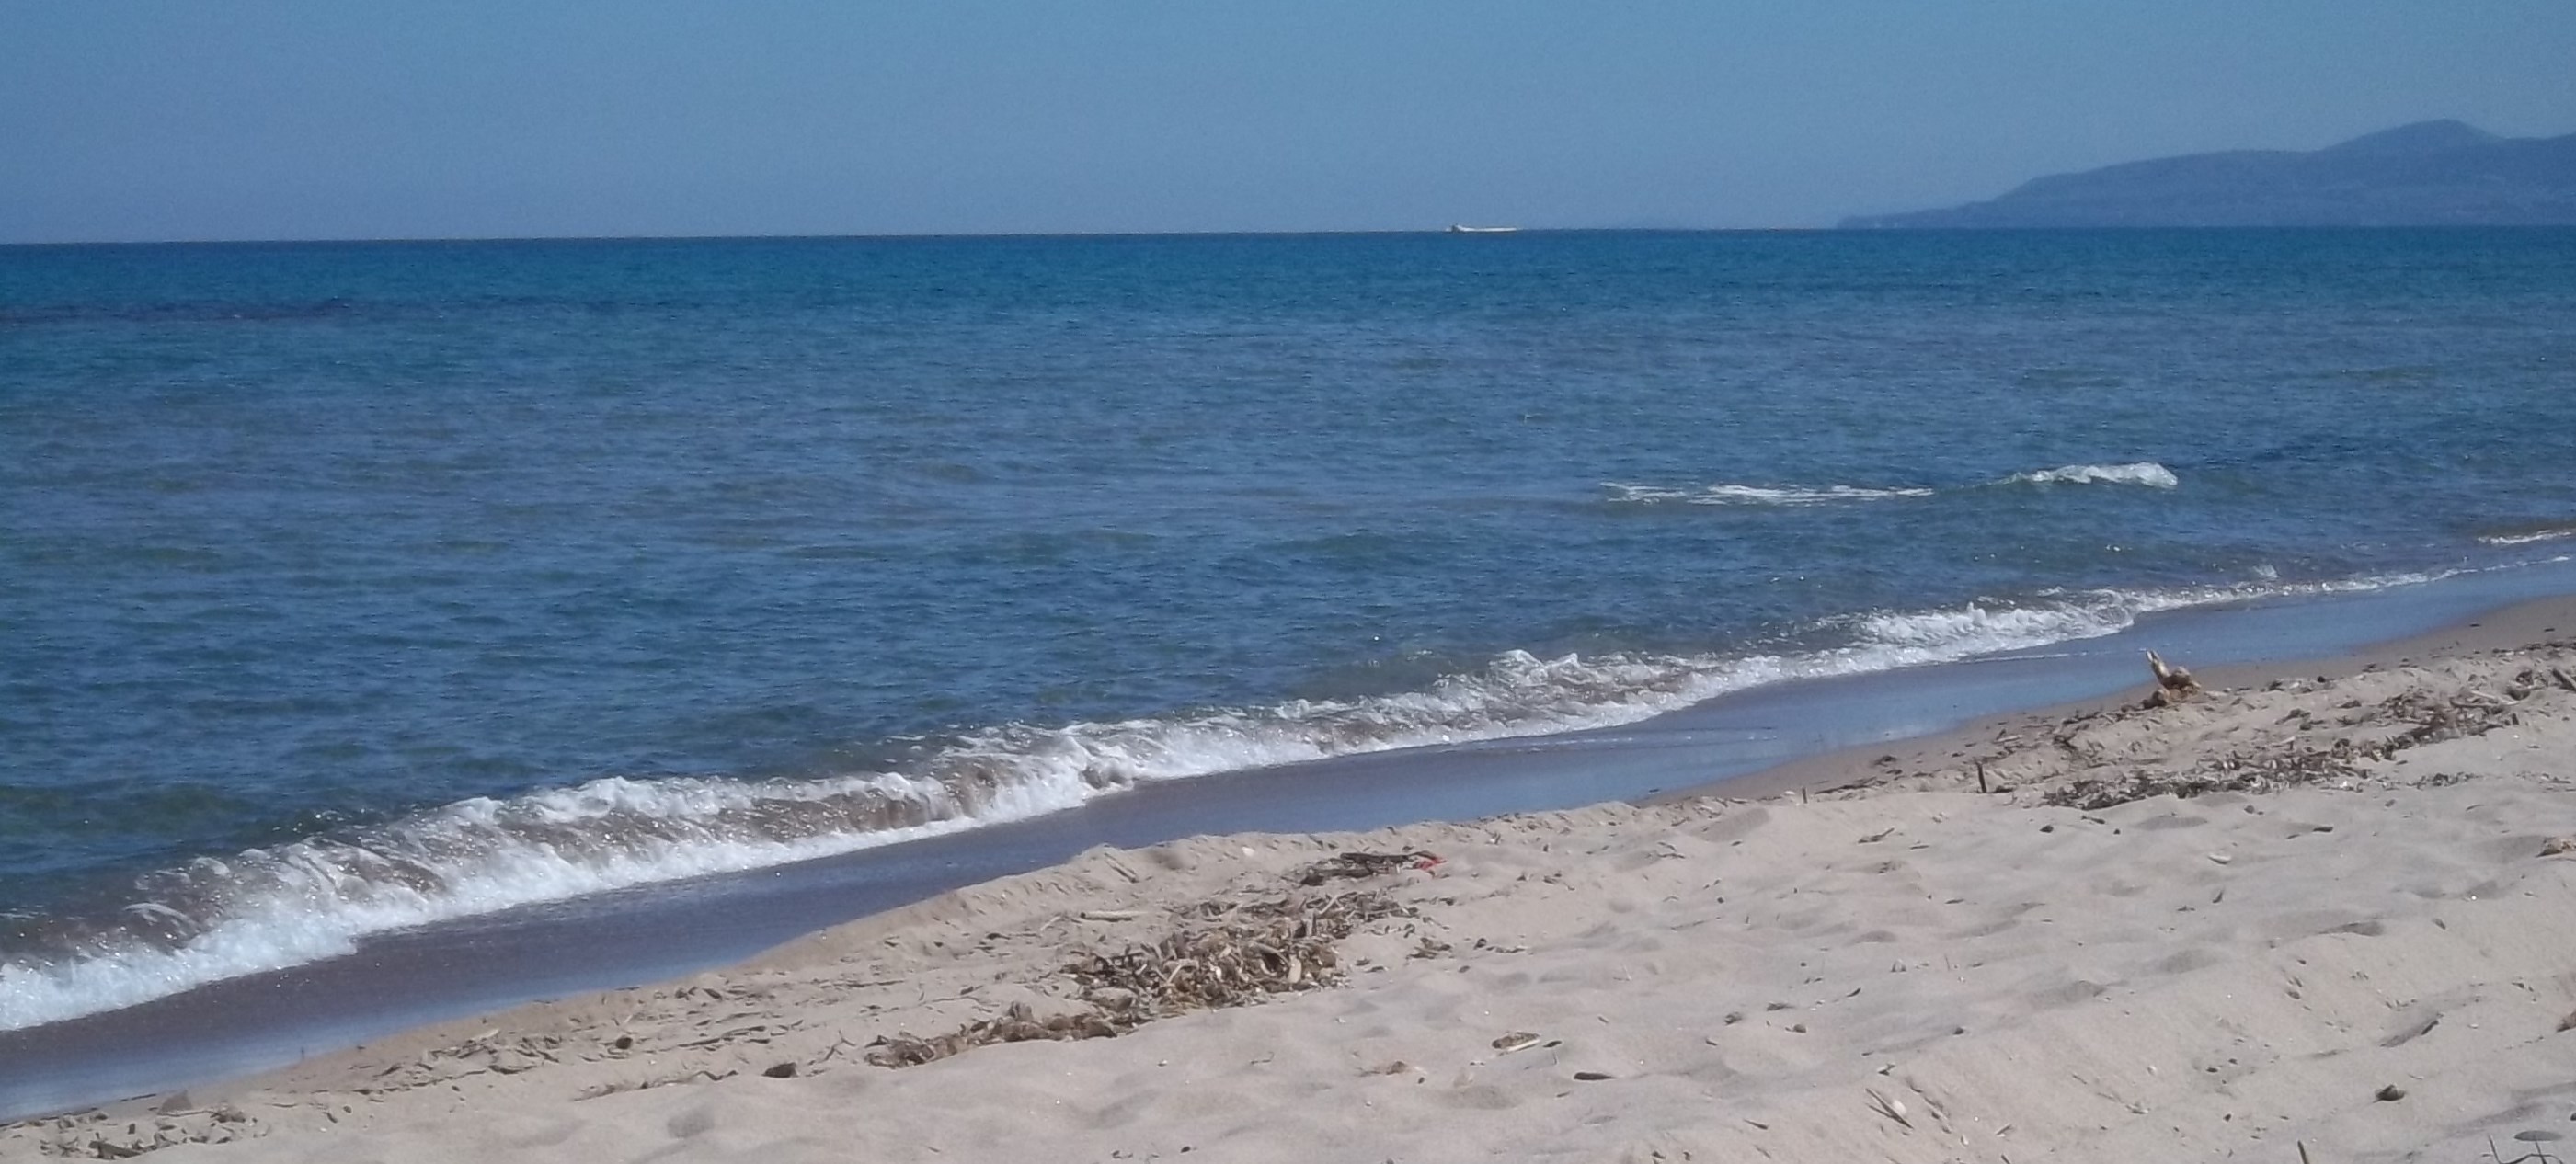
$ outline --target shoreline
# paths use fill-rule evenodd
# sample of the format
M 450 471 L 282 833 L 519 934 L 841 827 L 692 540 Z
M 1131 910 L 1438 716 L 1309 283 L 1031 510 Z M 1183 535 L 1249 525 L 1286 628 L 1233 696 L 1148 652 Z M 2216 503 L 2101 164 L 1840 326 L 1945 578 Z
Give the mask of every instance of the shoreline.
M 1739 800 L 1803 789 L 1811 794 L 1862 784 L 1928 783 L 1970 747 L 2051 719 L 2100 713 L 2104 708 L 2135 700 L 2143 685 L 2129 691 L 2040 709 L 1987 716 L 1960 727 L 1899 741 L 1860 743 L 1690 790 L 1607 800 L 1635 799 L 1645 808 L 1659 810 L 1696 794 Z M 2279 675 L 2345 675 L 2438 650 L 2485 649 L 2546 629 L 2576 629 L 2576 594 L 2527 601 L 2477 615 L 2459 624 L 2326 659 L 2195 668 L 2212 687 L 2233 687 Z M 245 1074 L 274 1064 L 243 1062 L 227 1071 L 218 1063 L 199 1062 L 191 1073 L 195 1079 L 231 1079 L 213 1086 L 229 1090 L 241 1084 Z M 377 1030 L 351 1040 L 379 1044 L 407 1039 L 454 1023 L 431 1020 L 389 1038 Z M 886 911 L 873 911 L 841 927 L 882 924 L 920 907 L 905 905 Z M 51 1110 L 75 1109 L 89 1101 L 53 1104 Z M 797 938 L 780 948 L 793 948 L 813 939 Z M 1878 756 L 1897 756 L 1893 765 L 1877 763 Z M 575 985 L 566 993 L 585 994 L 590 988 Z M 1533 747 L 1532 741 L 1507 741 L 1517 747 Z M 1611 741 L 1611 747 L 1628 746 L 1624 738 Z M 110 1094 L 105 1088 L 93 1088 L 93 1094 Z M 333 1058 L 327 1050 L 317 1061 Z
M 2137 704 L 2153 689 L 2141 660 L 2137 684 L 2120 692 L 1985 716 L 1934 733 L 1891 741 L 1855 745 L 1787 762 L 1759 772 L 1654 794 L 1640 803 L 1669 804 L 1707 796 L 1751 798 L 1845 790 L 1908 777 L 1964 776 L 1958 764 L 1998 738 L 2026 734 L 2045 724 L 2112 711 Z M 2562 636 L 2576 637 L 2576 594 L 2522 600 L 2439 628 L 2329 656 L 2264 663 L 2236 663 L 2194 668 L 2195 677 L 2212 689 L 2244 688 L 2288 678 L 2341 679 L 2370 670 L 2409 664 L 2426 657 L 2453 656 L 2512 649 Z
M 2555 1067 L 2576 1047 L 2576 932 L 2556 923 L 2576 901 L 2576 618 L 2566 595 L 2338 659 L 2202 671 L 2206 695 L 2152 711 L 2123 696 L 1998 718 L 1911 745 L 1937 763 L 1975 743 L 2006 790 L 1981 793 L 1955 763 L 1920 771 L 1846 751 L 1809 768 L 1868 780 L 1803 796 L 1678 798 L 1333 835 L 1199 836 L 1140 849 L 1104 849 L 817 933 L 726 970 L 436 1024 L 255 1078 L 0 1129 L 0 1152 L 167 1148 L 171 1159 L 589 1159 L 675 1152 L 702 1159 L 1138 1159 L 1485 1158 L 2078 1159 L 2444 1160 L 2576 1117 L 2576 1090 Z M 979 1046 L 901 1070 L 868 1062 L 905 1039 L 1096 1009 L 1106 996 L 1065 967 L 1262 911 L 1353 894 L 1382 908 L 1314 966 L 1337 986 L 1287 990 L 1258 1006 L 1177 1012 L 1111 1038 Z M 1319 863 L 1352 849 L 1436 856 L 1306 887 Z M 2187 799 L 2104 790 L 2104 777 L 2239 781 Z

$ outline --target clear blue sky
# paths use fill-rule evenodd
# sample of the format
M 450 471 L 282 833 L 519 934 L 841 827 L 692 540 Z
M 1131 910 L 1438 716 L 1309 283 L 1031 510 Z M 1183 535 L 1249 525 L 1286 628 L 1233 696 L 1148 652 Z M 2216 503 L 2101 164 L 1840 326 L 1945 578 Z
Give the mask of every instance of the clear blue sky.
M 2576 0 L 2168 0 L 1808 0 L 1597 3 L 1076 0 L 885 2 L 538 0 L 479 2 L 0 0 L 0 242 L 176 239 L 1388 229 L 1447 225 L 1768 227 L 1828 225 L 1844 214 L 1928 207 L 1991 196 L 2035 175 L 2182 152 L 2241 147 L 2311 148 L 2400 123 L 2451 116 L 2512 137 L 2576 132 Z

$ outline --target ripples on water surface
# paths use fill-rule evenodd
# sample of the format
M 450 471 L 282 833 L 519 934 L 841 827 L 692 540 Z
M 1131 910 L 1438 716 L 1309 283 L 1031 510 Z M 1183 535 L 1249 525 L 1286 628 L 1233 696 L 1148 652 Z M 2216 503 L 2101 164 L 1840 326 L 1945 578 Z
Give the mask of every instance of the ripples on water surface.
M 2576 231 L 1781 235 L 1646 234 L 0 248 L 0 910 L 0 1028 L 341 950 L 358 932 L 1057 808 L 1109 787 L 1350 750 L 1615 722 L 1778 677 L 1878 668 L 2106 632 L 2146 609 L 2275 591 L 2357 586 L 2564 553 L 2576 520 Z

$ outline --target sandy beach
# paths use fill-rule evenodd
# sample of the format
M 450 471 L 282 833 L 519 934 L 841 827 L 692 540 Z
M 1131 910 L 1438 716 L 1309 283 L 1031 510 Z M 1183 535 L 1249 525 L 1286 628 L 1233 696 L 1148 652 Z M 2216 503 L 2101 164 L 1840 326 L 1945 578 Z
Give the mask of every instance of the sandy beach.
M 2139 690 L 1812 762 L 1656 802 L 1336 835 L 1201 837 L 1136 851 L 1106 850 L 813 935 L 734 969 L 424 1028 L 257 1078 L 0 1128 L 0 1156 L 218 1160 L 1285 1160 L 2276 1161 L 2461 1161 L 2523 1154 L 2531 1132 L 2576 1136 L 2576 601 L 2557 598 L 2332 663 L 2205 671 L 2199 697 L 2147 708 Z

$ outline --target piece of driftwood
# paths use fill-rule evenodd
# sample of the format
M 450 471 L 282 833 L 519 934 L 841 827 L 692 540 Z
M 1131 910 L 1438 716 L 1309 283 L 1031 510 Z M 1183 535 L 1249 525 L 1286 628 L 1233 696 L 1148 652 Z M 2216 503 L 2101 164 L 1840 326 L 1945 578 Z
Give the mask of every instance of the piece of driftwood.
M 2147 705 L 2151 707 L 2169 706 L 2200 695 L 2203 690 L 2187 669 L 2168 663 L 2151 649 L 2145 652 L 2148 667 L 2158 687 L 2148 698 Z

